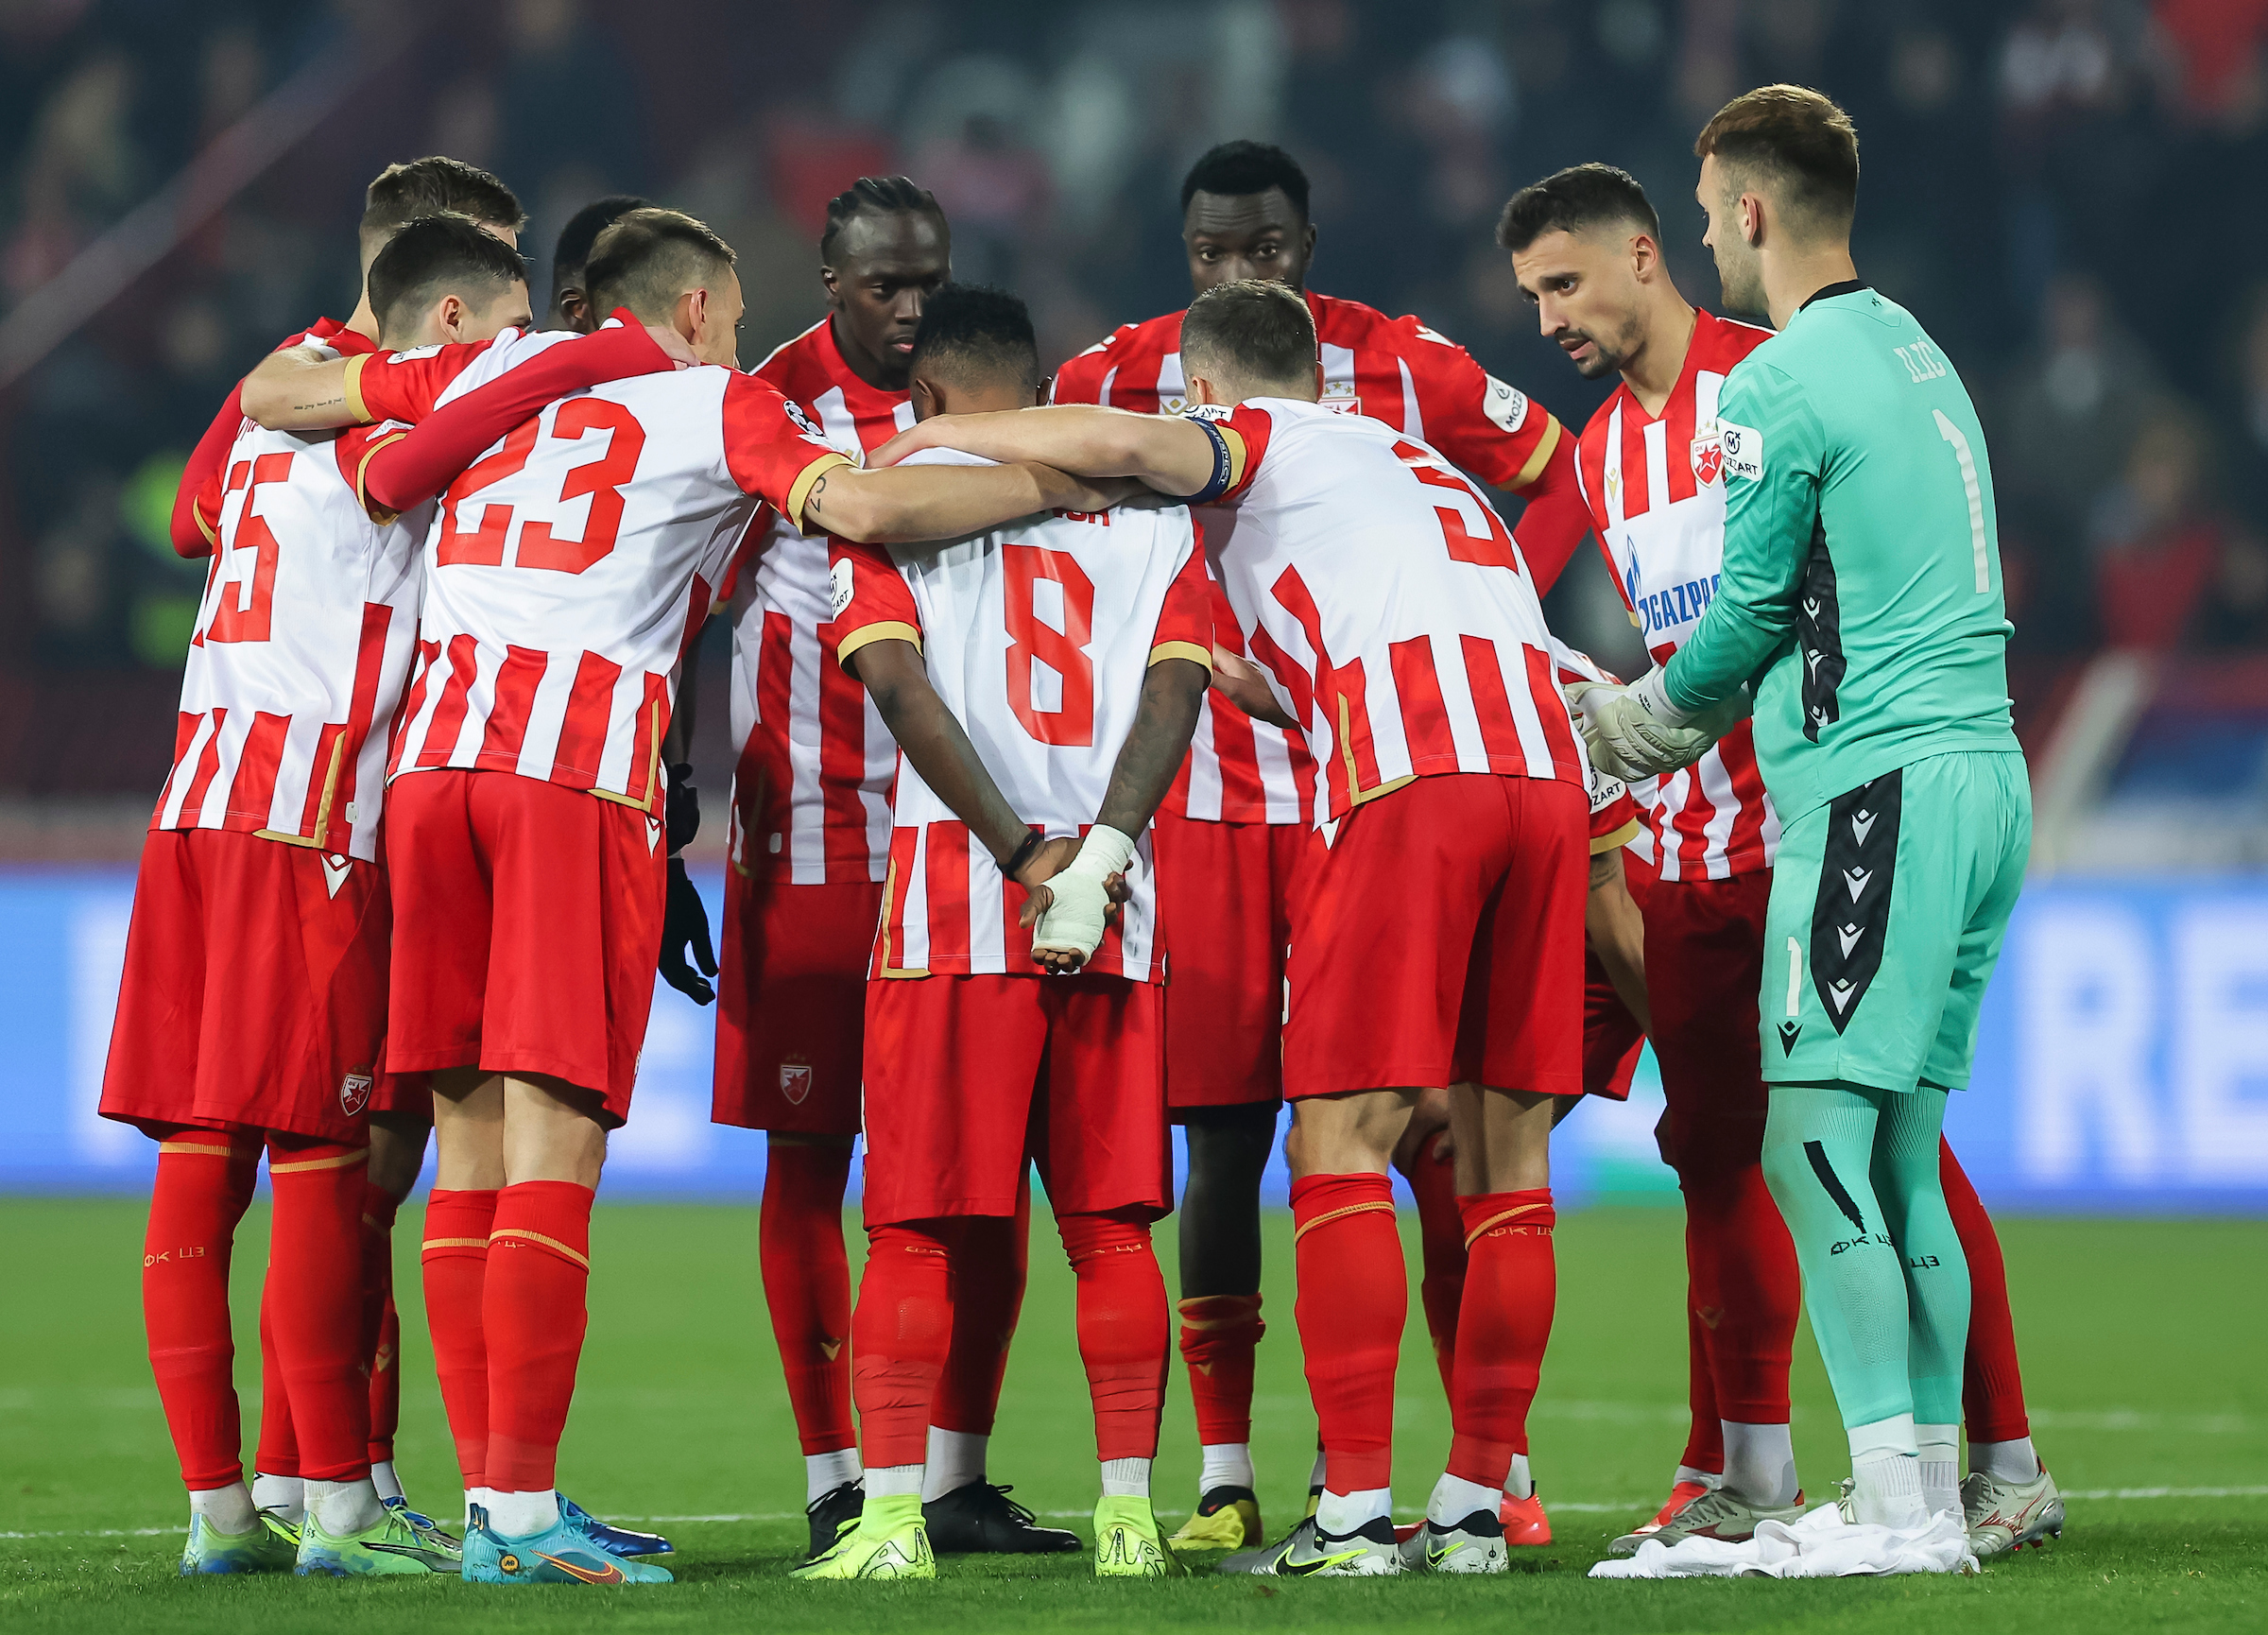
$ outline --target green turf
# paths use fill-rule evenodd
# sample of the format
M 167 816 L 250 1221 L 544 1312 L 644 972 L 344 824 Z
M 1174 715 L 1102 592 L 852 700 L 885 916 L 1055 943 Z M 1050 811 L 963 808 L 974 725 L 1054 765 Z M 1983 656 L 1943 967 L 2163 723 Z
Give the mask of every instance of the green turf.
M 936 1586 L 794 1585 L 782 1577 L 802 1538 L 800 1464 L 762 1310 L 752 1209 L 605 1206 L 596 1219 L 591 1339 L 560 1472 L 566 1490 L 604 1515 L 668 1519 L 681 1583 L 649 1592 L 477 1591 L 452 1581 L 182 1580 L 174 1575 L 183 1507 L 142 1347 L 135 1291 L 141 1220 L 133 1202 L 0 1200 L 8 1266 L 0 1329 L 0 1629 L 325 1631 L 335 1626 L 439 1629 L 761 1627 L 763 1631 L 1417 1627 L 1521 1623 L 1556 1631 L 1905 1630 L 1934 1615 L 1974 1631 L 2268 1628 L 2268 1223 L 2011 1221 L 2003 1224 L 2038 1442 L 2072 1499 L 2066 1540 L 1965 1580 L 1593 1584 L 1581 1575 L 1611 1535 L 1658 1501 L 1683 1436 L 1682 1262 L 1674 1211 L 1593 1211 L 1559 1227 L 1560 1315 L 1533 1427 L 1535 1467 L 1559 1539 L 1505 1579 L 1280 1583 L 1200 1576 L 1182 1583 L 1097 1585 L 1079 1558 L 1044 1563 L 949 1560 Z M 991 1472 L 1037 1508 L 1081 1526 L 1095 1494 L 1090 1426 L 1070 1321 L 1070 1279 L 1043 1226 Z M 1288 1219 L 1271 1220 L 1268 1316 L 1254 1437 L 1270 1525 L 1297 1516 L 1313 1439 L 1291 1315 Z M 399 1459 L 413 1500 L 448 1513 L 458 1499 L 418 1308 L 414 1210 L 399 1230 L 407 1391 Z M 1422 1503 L 1449 1433 L 1421 1327 L 1414 1326 L 1400 1387 L 1398 1494 L 1406 1512 Z M 1798 1345 L 1796 1445 L 1815 1493 L 1846 1471 L 1836 1421 L 1808 1335 Z M 1188 1399 L 1176 1370 L 1159 1473 L 1160 1513 L 1178 1520 L 1196 1473 Z M 258 1403 L 249 1322 L 266 1224 L 255 1214 L 236 1266 L 248 1440 Z M 2114 1497 L 2121 1489 L 2246 1489 L 2220 1497 Z

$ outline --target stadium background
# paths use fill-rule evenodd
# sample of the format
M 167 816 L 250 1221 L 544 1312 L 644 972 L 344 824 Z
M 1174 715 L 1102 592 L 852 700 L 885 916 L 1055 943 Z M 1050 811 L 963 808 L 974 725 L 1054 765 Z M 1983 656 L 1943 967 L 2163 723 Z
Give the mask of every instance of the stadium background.
M 856 173 L 904 170 L 936 192 L 954 221 L 956 274 L 1012 284 L 1030 299 L 1050 362 L 1188 297 L 1177 236 L 1177 179 L 1206 145 L 1237 134 L 1285 142 L 1315 180 L 1316 287 L 1424 318 L 1577 427 L 1603 394 L 1538 337 L 1489 231 L 1509 190 L 1567 162 L 1604 156 L 1637 172 L 1662 209 L 1673 267 L 1690 297 L 1715 301 L 1692 190 L 1691 132 L 1731 91 L 1773 77 L 1826 86 L 1862 129 L 1865 181 L 1856 250 L 1864 274 L 1913 308 L 1959 362 L 1990 430 L 2012 611 L 2011 682 L 2040 808 L 2036 872 L 1988 1007 L 1978 1093 L 1957 1098 L 1950 1129 L 1986 1195 L 2004 1208 L 2268 1212 L 2268 218 L 2247 203 L 2268 193 L 2268 0 L 2047 0 L 2005 7 L 1934 0 L 1638 0 L 1366 5 L 1345 0 L 735 6 L 661 0 L 617 13 L 566 0 L 482 5 L 26 0 L 0 6 L 0 1189 L 131 1190 L 147 1175 L 148 1144 L 94 1115 L 141 829 L 167 758 L 180 664 L 202 575 L 166 545 L 164 514 L 184 454 L 228 385 L 279 335 L 352 304 L 359 186 L 388 159 L 442 150 L 494 167 L 528 201 L 539 283 L 558 224 L 591 196 L 635 190 L 709 217 L 741 251 L 749 365 L 820 314 L 814 243 L 826 198 Z M 635 1121 L 616 1144 L 610 1190 L 743 1196 L 761 1182 L 760 1138 L 706 1123 L 711 1014 L 660 993 Z M 1571 1196 L 1674 1196 L 1650 1142 L 1655 1096 L 1588 1110 L 1563 1135 L 1559 1180 Z M 1552 600 L 1562 631 L 1626 669 L 1640 655 L 1603 566 L 1586 551 Z M 717 810 L 730 777 L 724 709 L 703 714 L 698 779 Z M 722 869 L 714 823 L 696 867 L 713 891 Z M 726 642 L 705 648 L 703 685 L 716 698 Z

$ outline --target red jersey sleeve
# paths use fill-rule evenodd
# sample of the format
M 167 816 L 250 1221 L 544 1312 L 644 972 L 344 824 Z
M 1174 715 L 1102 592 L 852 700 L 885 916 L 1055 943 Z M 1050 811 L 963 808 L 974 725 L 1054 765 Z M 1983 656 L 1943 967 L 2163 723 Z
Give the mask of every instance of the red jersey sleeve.
M 1640 824 L 1637 807 L 1626 787 L 1618 781 L 1606 779 L 1601 773 L 1602 792 L 1607 797 L 1593 806 L 1589 818 L 1589 853 L 1595 856 L 1625 845 L 1639 834 Z
M 454 343 L 402 352 L 363 353 L 348 359 L 344 387 L 349 408 L 363 424 L 391 419 L 416 424 L 431 413 L 440 393 L 495 342 Z
M 1160 615 L 1148 661 L 1151 665 L 1168 659 L 1183 659 L 1202 664 L 1208 672 L 1211 671 L 1215 619 L 1212 585 L 1206 569 L 1206 560 L 1201 542 L 1195 543 L 1169 587 Z
M 1544 407 L 1512 387 L 1488 375 L 1465 349 L 1408 316 L 1387 325 L 1387 342 L 1409 369 L 1426 441 L 1462 468 L 1500 489 L 1521 491 L 1541 473 L 1553 449 L 1565 439 L 1559 422 Z
M 241 387 L 232 389 L 189 457 L 178 487 L 170 522 L 170 539 L 179 555 L 192 559 L 210 556 L 215 544 L 229 454 L 242 425 Z
M 822 648 L 833 648 L 839 663 L 846 664 L 864 646 L 882 640 L 900 640 L 921 645 L 921 629 L 918 603 L 885 547 L 830 538 L 831 618 L 818 631 Z
M 724 445 L 730 475 L 743 491 L 768 501 L 791 525 L 801 528 L 803 506 L 816 478 L 834 467 L 853 463 L 825 440 L 809 420 L 774 387 L 758 377 L 735 372 L 728 383 L 723 400 Z
M 358 474 L 357 490 L 366 504 L 399 513 L 440 493 L 483 452 L 562 396 L 612 380 L 672 370 L 676 366 L 640 324 L 634 322 L 547 347 L 420 420 L 404 414 L 387 417 L 416 422 L 414 434 L 379 444 Z
M 1241 497 L 1260 472 L 1269 441 L 1273 422 L 1266 409 L 1245 404 L 1224 418 L 1211 421 L 1229 440 L 1230 481 L 1228 489 L 1212 503 L 1228 504 Z
M 1051 385 L 1048 401 L 1052 404 L 1100 404 L 1102 382 L 1118 361 L 1114 354 L 1120 344 L 1134 332 L 1135 326 L 1123 326 L 1108 337 L 1061 364 Z
M 1580 487 L 1576 464 L 1576 439 L 1561 435 L 1544 454 L 1545 464 L 1521 492 L 1526 503 L 1513 532 L 1539 595 L 1548 593 L 1590 531 L 1591 517 Z

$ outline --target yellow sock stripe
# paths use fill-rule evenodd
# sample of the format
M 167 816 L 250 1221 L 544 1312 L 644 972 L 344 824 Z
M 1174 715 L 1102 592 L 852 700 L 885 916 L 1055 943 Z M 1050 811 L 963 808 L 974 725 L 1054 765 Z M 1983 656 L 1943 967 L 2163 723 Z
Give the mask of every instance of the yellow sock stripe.
M 1349 1206 L 1324 1213 L 1297 1228 L 1295 1233 L 1295 1243 L 1314 1230 L 1349 1215 L 1368 1212 L 1383 1212 L 1392 1214 L 1396 1206 L 1389 1200 L 1375 1200 Z
M 160 1144 L 159 1152 L 163 1155 L 186 1156 L 190 1155 L 257 1159 L 258 1147 L 236 1148 L 229 1145 L 218 1145 L 180 1141 L 167 1141 Z
M 1520 1216 L 1536 1211 L 1553 1208 L 1550 1203 L 1529 1203 L 1505 1210 L 1490 1217 L 1479 1227 L 1469 1233 L 1464 1240 L 1465 1246 L 1468 1249 L 1481 1237 L 1496 1228 Z
M 343 1168 L 368 1162 L 369 1149 L 366 1147 L 349 1152 L 319 1159 L 301 1161 L 280 1163 L 270 1161 L 269 1173 L 273 1175 L 321 1171 Z
M 485 1250 L 489 1246 L 489 1238 L 428 1238 L 422 1241 L 421 1251 L 422 1255 L 438 1248 L 477 1248 Z
M 548 1248 L 588 1271 L 590 1263 L 587 1256 L 576 1250 L 561 1241 L 526 1229 L 507 1227 L 493 1230 L 490 1242 L 492 1247 L 497 1239 L 504 1238 L 519 1239 Z

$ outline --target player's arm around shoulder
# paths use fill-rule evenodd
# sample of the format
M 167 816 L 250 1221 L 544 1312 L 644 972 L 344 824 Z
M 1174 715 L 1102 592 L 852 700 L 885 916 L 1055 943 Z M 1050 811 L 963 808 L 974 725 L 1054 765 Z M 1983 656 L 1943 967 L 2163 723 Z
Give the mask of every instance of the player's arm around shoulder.
M 1795 629 L 1798 595 L 1817 521 L 1820 479 L 1825 461 L 1824 432 L 1805 384 L 1769 360 L 1768 347 L 1742 360 L 1727 376 L 1717 410 L 1727 508 L 1720 578 L 1716 594 L 1695 630 L 1671 661 L 1663 680 L 1670 701 L 1681 710 L 1699 711 L 1721 702 L 1771 660 Z
M 979 414 L 932 417 L 901 433 L 873 454 L 873 466 L 891 467 L 920 449 L 950 448 L 1003 463 L 1030 462 L 1086 478 L 1128 477 L 1173 497 L 1198 496 L 1214 479 L 1222 440 L 1241 452 L 1245 440 L 1234 428 L 1213 427 L 1180 417 L 1147 415 L 1081 404 Z M 1242 452 L 1235 456 L 1241 473 Z

